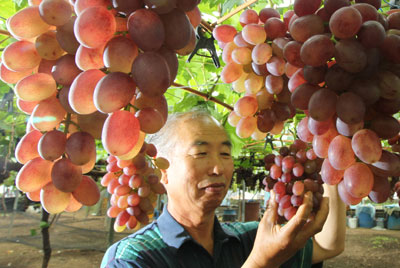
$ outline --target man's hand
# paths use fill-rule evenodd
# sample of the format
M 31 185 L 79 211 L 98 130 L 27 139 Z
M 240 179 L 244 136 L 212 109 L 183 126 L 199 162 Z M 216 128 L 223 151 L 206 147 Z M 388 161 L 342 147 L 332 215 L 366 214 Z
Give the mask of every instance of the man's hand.
M 309 219 L 312 208 L 312 192 L 306 192 L 303 203 L 299 208 L 291 220 L 284 226 L 277 224 L 278 215 L 277 213 L 278 205 L 275 201 L 275 195 L 272 190 L 268 207 L 259 225 L 254 245 L 251 253 L 245 263 L 242 267 L 250 267 L 254 268 L 263 267 L 278 267 L 286 261 L 305 245 L 308 239 L 321 231 L 327 217 L 329 209 L 329 205 L 328 198 L 323 198 L 319 210 L 313 219 Z

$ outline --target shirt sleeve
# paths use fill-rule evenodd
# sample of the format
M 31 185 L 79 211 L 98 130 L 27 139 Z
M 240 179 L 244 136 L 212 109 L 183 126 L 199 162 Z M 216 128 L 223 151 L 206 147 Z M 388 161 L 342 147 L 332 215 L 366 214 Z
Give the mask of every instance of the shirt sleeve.
M 119 243 L 115 243 L 117 244 L 112 245 L 106 252 L 102 260 L 101 267 L 102 268 L 152 268 L 151 266 L 147 264 L 139 258 L 133 259 L 116 258 L 116 253 Z
M 101 268 L 153 268 L 147 264 L 138 262 L 137 260 L 118 259 L 113 259 L 106 263 L 105 263 L 102 262 Z

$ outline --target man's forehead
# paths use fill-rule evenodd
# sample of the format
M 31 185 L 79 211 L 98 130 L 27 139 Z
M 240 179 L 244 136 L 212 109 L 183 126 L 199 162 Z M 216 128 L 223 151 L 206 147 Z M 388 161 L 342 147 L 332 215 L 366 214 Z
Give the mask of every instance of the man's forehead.
M 210 116 L 204 116 L 192 117 L 189 115 L 182 118 L 181 123 L 197 124 L 199 125 L 205 123 L 213 123 L 217 125 L 219 125 L 218 121 L 212 117 Z
M 176 129 L 179 139 L 184 139 L 190 143 L 199 142 L 206 142 L 211 143 L 209 142 L 217 141 L 222 142 L 229 141 L 228 137 L 224 129 L 218 122 L 213 120 L 212 118 L 205 117 L 203 118 L 194 118 L 182 120 Z
M 218 128 L 223 131 L 224 131 L 223 127 L 220 125 L 218 121 L 213 118 L 209 117 L 204 117 L 190 118 L 191 117 L 182 119 L 178 125 L 178 128 L 184 127 L 189 128 L 195 128 L 199 130 L 197 131 L 203 130 L 207 130 L 208 128 L 212 128 L 216 129 Z

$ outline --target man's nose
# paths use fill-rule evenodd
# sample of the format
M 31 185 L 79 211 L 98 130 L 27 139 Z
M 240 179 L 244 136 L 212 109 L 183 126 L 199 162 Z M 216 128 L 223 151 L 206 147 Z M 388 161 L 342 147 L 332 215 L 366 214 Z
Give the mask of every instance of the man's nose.
M 223 174 L 224 170 L 223 160 L 222 159 L 219 155 L 215 154 L 210 160 L 210 171 L 211 175 L 219 175 Z

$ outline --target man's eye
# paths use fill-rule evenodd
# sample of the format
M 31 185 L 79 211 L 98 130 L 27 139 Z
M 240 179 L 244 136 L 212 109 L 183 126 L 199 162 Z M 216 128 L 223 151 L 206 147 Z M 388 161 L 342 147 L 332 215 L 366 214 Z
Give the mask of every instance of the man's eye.
M 198 153 L 194 154 L 197 156 L 203 156 L 207 154 L 206 152 L 200 152 Z
M 229 153 L 221 153 L 221 155 L 226 156 L 231 156 L 231 154 Z

